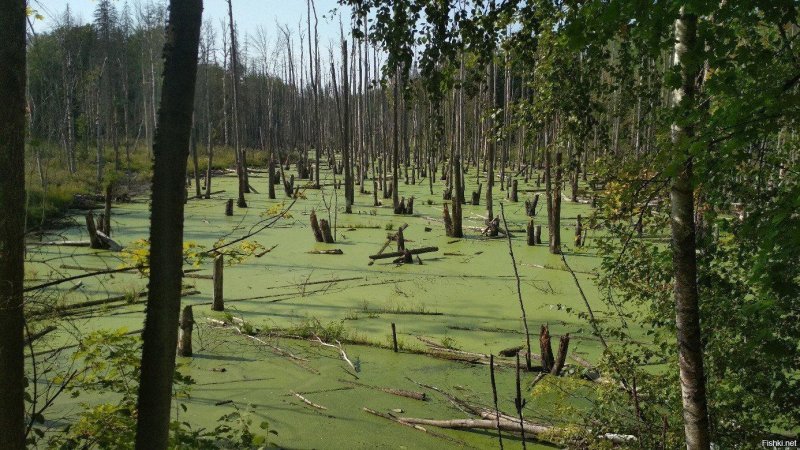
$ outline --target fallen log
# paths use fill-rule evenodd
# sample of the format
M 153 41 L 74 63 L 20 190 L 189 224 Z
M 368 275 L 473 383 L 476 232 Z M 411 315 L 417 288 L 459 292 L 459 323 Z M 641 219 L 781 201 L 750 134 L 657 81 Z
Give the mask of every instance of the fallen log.
M 324 406 L 314 403 L 305 397 L 298 393 L 293 391 L 289 392 L 301 400 L 306 404 L 314 408 L 322 410 L 327 410 L 328 408 Z
M 315 250 L 307 252 L 309 254 L 333 255 L 342 255 L 343 253 L 344 252 L 340 249 L 332 249 L 328 250 Z
M 88 241 L 74 241 L 66 240 L 64 241 L 38 242 L 27 242 L 26 245 L 37 246 L 57 246 L 80 247 L 88 247 L 92 244 Z
M 420 425 L 435 426 L 440 428 L 466 430 L 473 429 L 478 429 L 497 430 L 499 423 L 499 427 L 502 431 L 517 432 L 524 432 L 533 435 L 546 433 L 550 432 L 552 428 L 548 426 L 539 425 L 528 423 L 523 424 L 502 418 L 499 421 L 486 419 L 450 419 L 444 420 L 402 417 L 398 417 L 398 420 L 404 423 L 412 425 Z
M 409 398 L 421 401 L 425 401 L 428 399 L 426 394 L 424 392 L 412 391 L 400 389 L 380 387 L 356 382 L 347 380 L 338 380 L 341 382 L 352 384 L 356 386 L 363 387 L 376 390 L 397 396 Z
M 123 250 L 123 247 L 118 243 L 112 239 L 102 231 L 96 229 L 95 233 L 97 238 L 100 242 L 103 248 L 107 249 L 111 251 L 118 252 Z
M 432 431 L 425 429 L 424 427 L 404 422 L 394 415 L 379 412 L 363 406 L 362 410 L 368 413 L 394 422 L 426 433 L 430 435 L 456 443 L 463 447 L 474 447 L 463 441 Z
M 395 258 L 404 256 L 406 254 L 403 252 L 393 252 L 389 253 L 385 253 L 373 255 L 370 255 L 369 258 L 373 260 Z M 409 250 L 407 252 L 413 255 L 439 251 L 438 247 L 424 247 L 419 249 Z

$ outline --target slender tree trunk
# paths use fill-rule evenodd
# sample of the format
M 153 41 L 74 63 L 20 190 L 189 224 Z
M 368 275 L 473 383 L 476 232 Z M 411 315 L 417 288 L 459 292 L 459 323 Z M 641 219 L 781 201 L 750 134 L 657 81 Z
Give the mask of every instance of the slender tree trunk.
M 239 83 L 238 60 L 235 31 L 232 9 L 232 1 L 228 0 L 228 8 L 231 56 L 232 80 L 232 91 L 233 97 L 232 110 L 233 128 L 232 133 L 236 156 L 238 181 L 238 193 L 237 206 L 241 208 L 246 208 L 247 204 L 244 194 L 250 191 L 247 180 L 247 169 L 243 151 L 240 145 L 238 110 L 239 106 L 238 85 Z
M 147 310 L 143 335 L 143 344 L 136 439 L 137 450 L 166 449 L 168 442 L 172 385 L 175 367 L 182 274 L 182 257 L 184 192 L 192 122 L 202 10 L 202 0 L 171 0 L 169 7 L 169 19 L 164 47 L 164 71 L 161 103 L 153 150 L 155 158 L 152 189 L 150 271 Z
M 679 351 L 679 365 L 683 406 L 683 415 L 687 449 L 692 450 L 710 449 L 710 440 L 698 299 L 696 248 L 694 212 L 694 190 L 691 158 L 685 150 L 687 139 L 694 135 L 692 126 L 675 123 L 673 127 L 673 143 L 676 148 L 676 161 L 679 165 L 679 172 L 672 178 L 670 196 L 672 208 L 671 222 L 674 283 L 674 292 L 676 307 L 676 322 Z M 682 81 L 681 87 L 673 92 L 674 106 L 680 108 L 692 108 L 696 89 L 695 84 L 701 63 L 698 59 L 697 28 L 697 17 L 682 10 L 675 23 L 676 35 L 674 52 L 675 64 L 680 66 Z
M 26 2 L 22 0 L 0 0 L 0 29 L 4 37 L 0 41 L 0 131 L 0 207 L 7 212 L 0 221 L 0 433 L 3 447 L 12 450 L 21 450 L 25 448 L 25 406 L 24 402 L 25 380 L 23 295 L 25 191 L 24 168 L 26 55 Z

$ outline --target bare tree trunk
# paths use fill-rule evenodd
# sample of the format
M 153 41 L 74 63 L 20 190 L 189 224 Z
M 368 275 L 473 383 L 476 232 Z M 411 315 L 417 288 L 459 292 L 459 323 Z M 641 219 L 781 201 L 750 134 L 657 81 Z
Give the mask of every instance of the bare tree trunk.
M 679 349 L 679 363 L 686 443 L 689 450 L 710 449 L 710 440 L 698 299 L 694 207 L 694 188 L 692 180 L 692 160 L 684 149 L 686 139 L 694 135 L 693 127 L 674 124 L 672 139 L 676 147 L 676 162 L 680 163 L 680 171 L 672 178 L 670 196 L 672 207 L 671 221 L 676 324 Z M 680 17 L 675 21 L 676 36 L 674 52 L 675 62 L 681 68 L 682 86 L 673 92 L 674 107 L 690 108 L 693 104 L 696 88 L 695 84 L 700 66 L 696 39 L 697 29 L 697 17 L 681 8 Z
M 164 71 L 161 104 L 153 150 L 155 158 L 152 190 L 150 272 L 147 311 L 143 336 L 141 375 L 139 388 L 136 445 L 137 450 L 165 449 L 168 443 L 170 412 L 178 330 L 177 324 L 181 299 L 184 192 L 192 122 L 202 10 L 202 0 L 171 0 L 169 7 L 169 19 L 164 48 Z
M 24 402 L 25 380 L 23 295 L 25 191 L 24 168 L 26 55 L 26 2 L 22 0 L 0 0 L 0 27 L 3 31 L 3 37 L 0 41 L 0 115 L 0 205 L 6 212 L 0 221 L 0 369 L 0 435 L 3 441 L 2 446 L 11 450 L 21 450 L 25 448 L 25 406 Z
M 232 83 L 233 102 L 232 106 L 233 132 L 233 140 L 235 149 L 236 157 L 238 181 L 238 193 L 237 206 L 241 208 L 246 208 L 247 204 L 244 194 L 250 191 L 247 180 L 247 169 L 243 151 L 240 145 L 238 110 L 239 105 L 238 92 L 238 83 L 239 79 L 238 68 L 238 60 L 235 31 L 232 9 L 232 1 L 228 0 L 228 7 L 231 55 Z

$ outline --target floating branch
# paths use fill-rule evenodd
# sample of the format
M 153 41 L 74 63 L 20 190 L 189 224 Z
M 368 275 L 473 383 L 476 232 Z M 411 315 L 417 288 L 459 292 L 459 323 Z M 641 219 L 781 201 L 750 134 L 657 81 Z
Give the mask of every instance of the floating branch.
M 328 408 L 324 406 L 314 403 L 302 395 L 294 391 L 290 391 L 290 393 L 301 400 L 306 404 L 314 408 L 322 410 L 327 410 Z
M 368 257 L 373 260 L 395 258 L 405 256 L 406 252 L 390 252 L 392 253 L 387 253 L 372 255 Z M 425 247 L 417 249 L 409 250 L 408 251 L 409 254 L 414 255 L 432 252 L 436 252 L 439 250 L 438 247 Z

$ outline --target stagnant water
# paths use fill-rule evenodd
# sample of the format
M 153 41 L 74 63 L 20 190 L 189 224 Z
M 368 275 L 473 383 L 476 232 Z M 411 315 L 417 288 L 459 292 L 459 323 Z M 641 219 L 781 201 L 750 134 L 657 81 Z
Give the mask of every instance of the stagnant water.
M 446 238 L 442 221 L 442 181 L 437 181 L 431 196 L 426 178 L 413 185 L 399 184 L 403 197 L 415 196 L 414 216 L 394 216 L 391 206 L 372 207 L 372 194 L 357 194 L 352 214 L 343 214 L 343 191 L 334 194 L 330 172 L 324 172 L 327 187 L 322 191 L 308 189 L 292 208 L 289 217 L 248 239 L 271 249 L 269 253 L 224 268 L 226 312 L 265 332 L 318 320 L 324 325 L 341 323 L 350 338 L 383 346 L 343 345 L 348 357 L 358 365 L 358 384 L 425 391 L 431 400 L 423 402 L 352 384 L 349 365 L 339 357 L 338 351 L 300 339 L 269 339 L 277 346 L 309 360 L 301 365 L 230 329 L 211 328 L 206 318 L 226 318 L 210 309 L 212 281 L 204 277 L 183 280 L 200 293 L 183 298 L 183 304 L 193 304 L 196 322 L 194 358 L 178 358 L 183 372 L 198 380 L 189 399 L 179 400 L 188 406 L 188 412 L 176 407 L 176 416 L 197 426 L 213 427 L 216 419 L 231 410 L 231 402 L 242 407 L 252 405 L 258 420 L 267 420 L 277 433 L 271 440 L 282 448 L 439 448 L 463 445 L 365 413 L 363 407 L 383 411 L 403 409 L 404 416 L 447 419 L 467 417 L 438 393 L 415 385 L 411 380 L 436 386 L 480 404 L 491 404 L 488 366 L 443 360 L 409 352 L 394 353 L 387 348 L 391 342 L 391 322 L 396 324 L 400 345 L 412 351 L 427 348 L 420 337 L 470 352 L 492 353 L 524 343 L 515 281 L 506 240 L 480 237 L 485 206 L 464 205 L 465 239 Z M 564 271 L 560 257 L 549 254 L 545 245 L 526 246 L 524 199 L 533 197 L 537 187 L 520 179 L 520 202 L 506 201 L 506 192 L 495 189 L 495 211 L 504 202 L 536 354 L 540 324 L 549 323 L 554 343 L 562 333 L 571 333 L 571 354 L 592 362 L 601 350 L 588 325 L 576 315 L 586 309 L 569 272 Z M 269 213 L 291 203 L 277 184 L 278 200 L 268 200 L 266 175 L 254 172 L 249 181 L 259 193 L 247 195 L 248 209 L 235 208 L 233 217 L 224 216 L 225 202 L 236 195 L 235 176 L 214 177 L 211 199 L 190 199 L 185 210 L 185 240 L 210 249 L 219 238 L 234 239 L 247 233 Z M 30 284 L 86 272 L 76 269 L 117 268 L 131 263 L 122 253 L 61 246 L 30 246 L 26 275 Z M 37 351 L 66 344 L 95 329 L 139 330 L 143 327 L 144 304 L 116 304 L 91 309 L 61 320 L 57 331 L 36 342 Z M 69 304 L 145 290 L 147 279 L 135 273 L 121 273 L 65 283 L 36 295 Z M 597 314 L 603 313 L 591 275 L 600 261 L 593 253 L 591 231 L 584 250 L 571 249 L 576 214 L 589 215 L 589 206 L 563 201 L 562 234 L 567 256 Z M 146 196 L 113 206 L 112 237 L 125 247 L 149 235 L 149 214 Z M 421 255 L 422 264 L 395 265 L 389 258 L 370 265 L 368 256 L 377 252 L 391 233 L 404 223 L 410 224 L 404 232 L 408 248 L 438 246 L 440 251 Z M 542 382 L 528 398 L 525 416 L 536 423 L 563 425 L 555 411 L 561 398 Z M 338 206 L 336 244 L 317 244 L 307 217 L 314 208 L 320 218 L 328 218 L 325 200 Z M 496 448 L 495 432 L 435 430 L 474 447 Z M 498 368 L 499 409 L 514 412 L 514 370 Z M 80 402 L 103 400 L 84 396 L 76 400 L 61 397 L 49 417 L 66 417 L 55 426 L 68 422 Z M 59 232 L 57 239 L 87 240 L 81 212 L 75 212 L 76 226 Z M 299 392 L 328 410 L 312 409 L 289 392 Z M 543 194 L 536 222 L 543 225 L 543 240 L 547 239 Z M 308 251 L 341 248 L 343 255 L 308 254 Z M 474 168 L 467 176 L 467 198 L 474 188 Z M 197 275 L 211 275 L 212 263 L 206 260 Z M 524 383 L 530 382 L 536 374 L 524 374 Z M 508 446 L 519 446 L 519 442 L 509 438 Z

